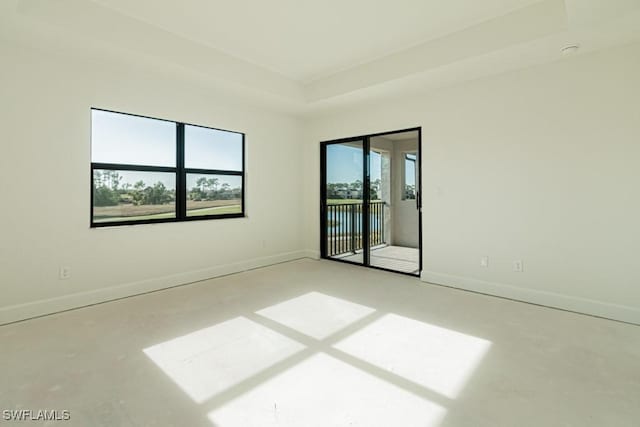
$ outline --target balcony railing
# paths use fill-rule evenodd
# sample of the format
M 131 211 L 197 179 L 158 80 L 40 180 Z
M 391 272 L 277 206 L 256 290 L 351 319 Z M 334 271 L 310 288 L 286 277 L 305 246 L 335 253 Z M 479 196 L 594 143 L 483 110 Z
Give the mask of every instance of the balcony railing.
M 327 205 L 327 256 L 336 256 L 350 253 L 354 254 L 363 249 L 363 203 L 345 203 L 343 204 L 333 204 Z M 370 202 L 369 207 L 369 243 L 370 247 L 386 243 L 384 237 L 385 233 L 384 226 L 384 210 L 385 202 Z

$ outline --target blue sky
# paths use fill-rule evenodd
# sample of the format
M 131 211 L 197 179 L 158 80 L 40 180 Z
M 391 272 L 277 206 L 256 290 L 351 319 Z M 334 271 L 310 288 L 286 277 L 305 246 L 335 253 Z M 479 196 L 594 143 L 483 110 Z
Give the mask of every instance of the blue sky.
M 189 168 L 206 169 L 214 169 L 240 171 L 242 170 L 242 135 L 237 133 L 228 132 L 188 125 L 185 128 L 185 167 Z
M 362 145 L 357 146 L 353 146 L 342 144 L 329 144 L 327 147 L 327 179 L 328 183 L 350 183 L 358 180 L 362 181 L 363 155 Z M 370 167 L 371 181 L 375 181 L 381 177 L 381 156 L 377 153 L 372 151 L 370 154 Z
M 155 166 L 176 166 L 176 123 L 96 110 L 92 110 L 92 162 L 132 164 Z
M 92 162 L 129 164 L 151 166 L 176 166 L 176 124 L 172 122 L 97 110 L 92 110 L 92 125 L 91 154 Z M 242 134 L 194 126 L 185 125 L 185 166 L 189 168 L 206 169 L 216 169 L 242 171 Z M 148 185 L 161 181 L 167 188 L 175 189 L 175 175 L 170 173 L 121 171 L 122 183 L 128 182 L 132 185 L 141 179 Z M 208 176 L 218 178 L 221 184 L 225 182 L 235 188 L 242 182 L 239 176 Z M 187 175 L 187 185 L 190 189 L 199 176 Z

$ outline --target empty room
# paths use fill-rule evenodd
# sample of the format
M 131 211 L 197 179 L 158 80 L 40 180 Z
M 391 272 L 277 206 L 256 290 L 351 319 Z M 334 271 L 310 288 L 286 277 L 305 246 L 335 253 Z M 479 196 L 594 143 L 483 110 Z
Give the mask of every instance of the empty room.
M 0 4 L 0 201 L 0 425 L 229 427 L 304 426 L 536 427 L 540 426 L 633 427 L 640 425 L 640 0 L 419 0 L 371 1 L 243 0 L 3 0 Z

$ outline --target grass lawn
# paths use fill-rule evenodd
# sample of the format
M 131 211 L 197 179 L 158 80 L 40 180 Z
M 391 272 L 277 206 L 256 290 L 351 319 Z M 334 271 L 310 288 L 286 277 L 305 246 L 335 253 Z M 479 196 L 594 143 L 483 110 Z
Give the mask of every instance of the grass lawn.
M 237 213 L 241 213 L 241 205 L 228 205 L 226 206 L 215 207 L 192 210 L 187 210 L 187 216 L 198 216 L 220 214 Z
M 152 219 L 175 218 L 175 212 L 167 212 L 169 213 L 152 214 L 148 215 L 128 216 L 119 216 L 96 218 L 94 216 L 94 223 L 104 223 L 118 221 L 141 220 Z
M 125 216 L 114 216 L 110 217 L 94 218 L 94 222 L 99 223 L 104 223 L 122 221 L 133 221 L 153 219 L 175 218 L 175 212 L 168 212 L 166 213 L 153 214 L 147 215 Z M 188 210 L 187 215 L 188 217 L 196 216 L 211 215 L 233 213 L 241 213 L 241 206 L 239 205 L 230 205 L 196 209 Z

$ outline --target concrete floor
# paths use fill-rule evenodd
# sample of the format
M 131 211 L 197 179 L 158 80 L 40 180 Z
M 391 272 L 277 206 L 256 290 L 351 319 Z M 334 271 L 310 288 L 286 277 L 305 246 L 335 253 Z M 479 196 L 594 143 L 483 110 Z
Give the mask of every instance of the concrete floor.
M 417 275 L 419 272 L 419 249 L 415 248 L 396 246 L 385 246 L 372 247 L 370 257 L 370 265 L 400 272 L 409 273 Z M 336 256 L 335 258 L 363 264 L 363 255 L 361 251 L 360 253 L 350 255 Z
M 638 426 L 640 407 L 640 327 L 422 283 L 416 278 L 327 261 L 302 260 L 0 327 L 0 409 L 68 409 L 72 420 L 49 425 L 106 426 L 409 426 Z

